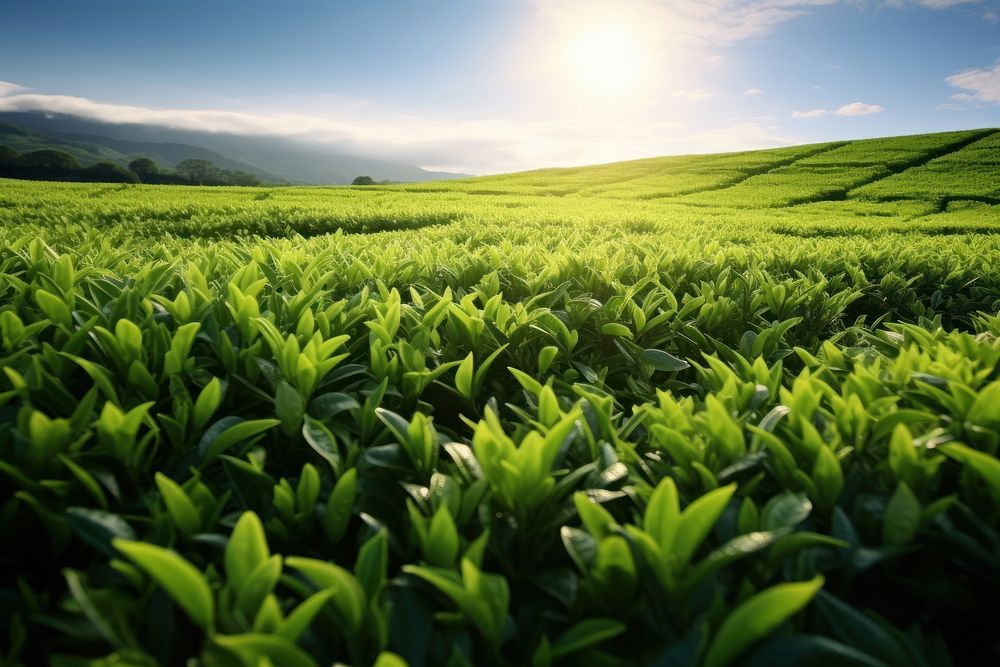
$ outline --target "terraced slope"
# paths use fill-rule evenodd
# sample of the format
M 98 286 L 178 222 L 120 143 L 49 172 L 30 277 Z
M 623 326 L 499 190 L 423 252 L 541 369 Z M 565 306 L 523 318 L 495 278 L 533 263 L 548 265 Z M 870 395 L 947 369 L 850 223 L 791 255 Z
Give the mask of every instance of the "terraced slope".
M 197 188 L 0 181 L 0 664 L 29 667 L 195 666 L 226 667 L 593 665 L 944 667 L 999 664 L 1000 562 L 1000 133 L 984 130 L 531 172 L 426 185 L 354 188 Z
M 850 194 L 854 196 L 879 200 L 908 199 L 934 200 L 944 204 L 962 200 L 979 201 L 992 204 L 1000 203 L 1000 133 L 993 132 L 970 142 L 961 142 L 958 149 L 935 155 L 933 159 L 916 164 L 889 177 L 868 184 Z
M 857 190 L 862 197 L 865 187 L 877 187 L 877 183 L 891 177 L 903 178 L 925 164 L 959 153 L 969 145 L 991 134 L 981 131 L 977 132 L 939 134 L 853 142 L 817 152 L 804 158 L 750 177 L 731 186 L 708 194 L 700 192 L 684 197 L 682 201 L 705 204 L 757 207 L 766 206 L 786 206 L 817 201 L 845 199 Z M 927 199 L 927 195 L 906 198 Z

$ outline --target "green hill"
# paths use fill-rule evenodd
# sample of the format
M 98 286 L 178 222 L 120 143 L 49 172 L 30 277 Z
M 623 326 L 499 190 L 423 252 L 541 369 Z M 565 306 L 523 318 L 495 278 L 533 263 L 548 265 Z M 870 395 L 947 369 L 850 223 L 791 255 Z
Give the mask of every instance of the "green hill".
M 125 141 L 97 135 L 78 134 L 50 135 L 33 131 L 17 125 L 0 122 L 0 146 L 5 145 L 20 153 L 44 149 L 60 150 L 74 156 L 84 166 L 101 161 L 110 161 L 124 167 L 138 157 L 150 158 L 159 165 L 168 169 L 187 159 L 206 159 L 222 169 L 246 171 L 268 182 L 283 182 L 282 178 L 246 163 L 230 159 L 218 153 L 195 146 L 176 143 Z
M 74 156 L 81 164 L 86 165 L 105 160 L 111 160 L 123 166 L 127 166 L 128 160 L 120 153 L 112 149 L 79 141 L 72 141 L 44 135 L 15 125 L 0 123 L 0 145 L 5 145 L 20 153 L 24 153 L 37 150 L 48 149 L 60 150 Z
M 538 170 L 507 175 L 449 181 L 446 185 L 430 184 L 406 187 L 414 191 L 441 188 L 474 194 L 536 194 L 617 197 L 628 199 L 667 198 L 680 203 L 744 207 L 771 206 L 850 198 L 893 200 L 902 198 L 923 200 L 992 199 L 1000 197 L 1000 171 L 995 168 L 1000 158 L 1000 135 L 996 129 L 978 130 L 839 142 L 739 153 L 656 158 L 589 167 Z M 942 181 L 937 177 L 946 171 L 953 174 Z

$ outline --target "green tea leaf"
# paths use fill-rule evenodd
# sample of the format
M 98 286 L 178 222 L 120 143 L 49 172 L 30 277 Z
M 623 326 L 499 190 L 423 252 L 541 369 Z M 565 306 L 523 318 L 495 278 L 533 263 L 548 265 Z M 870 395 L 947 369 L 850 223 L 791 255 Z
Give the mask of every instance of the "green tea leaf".
M 782 623 L 807 605 L 823 585 L 824 579 L 819 576 L 807 582 L 779 584 L 757 594 L 735 608 L 727 617 L 718 630 L 708 649 L 704 662 L 705 667 L 723 667 L 730 664 L 753 644 L 766 636 Z
M 381 591 L 387 575 L 388 559 L 388 537 L 386 529 L 381 529 L 365 542 L 359 551 L 355 566 L 355 576 L 370 599 L 375 599 Z
M 152 579 L 167 592 L 176 604 L 182 608 L 196 625 L 207 631 L 211 631 L 214 621 L 214 599 L 210 588 L 203 575 L 186 560 L 173 551 L 149 544 L 116 538 L 112 542 L 113 546 L 130 559 Z
M 251 572 L 269 559 L 270 551 L 263 526 L 258 516 L 253 512 L 247 511 L 242 514 L 234 527 L 229 540 L 226 545 L 224 557 L 227 580 L 230 586 L 235 590 L 239 590 Z
M 335 593 L 335 589 L 328 589 L 316 592 L 300 603 L 288 616 L 281 625 L 276 634 L 294 643 L 308 627 L 316 616 Z
M 357 633 L 361 629 L 367 604 L 367 596 L 362 586 L 350 572 L 334 564 L 313 559 L 297 557 L 288 557 L 285 561 L 287 566 L 302 573 L 320 589 L 333 589 L 332 602 L 347 625 L 348 632 Z
M 685 564 L 689 562 L 695 551 L 715 525 L 737 488 L 736 484 L 729 485 L 712 491 L 697 499 L 685 508 L 680 517 L 673 543 L 672 551 L 675 555 L 678 563 Z
M 608 535 L 615 524 L 613 516 L 597 503 L 593 502 L 585 493 L 578 492 L 573 495 L 574 504 L 581 520 L 589 533 L 599 540 Z
M 905 545 L 913 539 L 919 529 L 921 518 L 921 504 L 905 482 L 900 482 L 888 502 L 883 519 L 883 525 L 882 534 L 884 543 L 891 546 L 898 546 Z
M 448 567 L 454 564 L 459 550 L 459 538 L 454 521 L 446 506 L 441 505 L 432 517 L 428 533 L 428 541 L 425 547 L 425 555 L 428 561 L 432 566 L 443 567 Z
M 795 527 L 807 518 L 811 512 L 813 506 L 807 495 L 803 493 L 793 493 L 787 491 L 772 498 L 765 506 L 762 512 L 762 525 L 765 530 L 774 530 L 784 527 Z
M 281 422 L 282 430 L 286 435 L 292 435 L 298 431 L 302 422 L 305 411 L 304 403 L 298 391 L 283 380 L 278 386 L 275 398 L 275 414 Z
M 172 480 L 161 473 L 156 473 L 155 478 L 156 485 L 164 499 L 168 512 L 175 527 L 182 535 L 189 536 L 198 531 L 201 525 L 201 518 L 197 509 L 191 500 L 181 487 Z
M 237 602 L 237 608 L 248 618 L 252 618 L 260 607 L 264 600 L 273 590 L 281 574 L 282 567 L 281 556 L 275 555 L 260 563 L 254 568 L 249 573 L 236 588 Z
M 112 539 L 136 540 L 136 535 L 133 529 L 122 516 L 109 512 L 87 508 L 70 506 L 66 510 L 66 517 L 69 524 L 73 529 L 77 536 L 92 547 L 110 556 L 114 554 Z
M 226 451 L 230 446 L 265 432 L 282 422 L 276 419 L 243 420 L 238 417 L 226 417 L 216 422 L 206 432 L 199 443 L 199 451 L 202 456 L 202 460 L 207 463 Z
M 631 339 L 632 337 L 632 332 L 627 326 L 616 323 L 607 323 L 601 326 L 601 332 L 602 334 L 614 337 L 626 338 Z
M 961 444 L 954 443 L 940 448 L 946 455 L 962 463 L 982 478 L 986 483 L 996 498 L 1000 500 L 1000 462 L 996 458 L 983 453 Z
M 613 619 L 607 618 L 589 618 L 575 625 L 560 636 L 551 645 L 551 658 L 557 659 L 595 645 L 621 634 L 627 629 L 625 625 Z
M 684 360 L 676 357 L 664 351 L 655 349 L 644 349 L 641 354 L 642 360 L 646 363 L 653 366 L 657 370 L 671 372 L 677 372 L 690 368 L 690 364 Z
M 34 296 L 36 302 L 46 317 L 56 324 L 66 327 L 71 327 L 72 323 L 72 319 L 70 309 L 63 300 L 63 299 L 53 294 L 42 289 L 37 289 Z
M 221 382 L 218 377 L 213 377 L 211 381 L 203 388 L 194 405 L 193 414 L 193 425 L 196 430 L 204 427 L 215 413 L 221 403 L 223 391 Z
M 821 507 L 830 508 L 836 504 L 844 485 L 844 478 L 840 463 L 834 453 L 827 447 L 821 445 L 812 472 L 811 477 L 816 486 L 817 502 Z
M 305 415 L 302 427 L 302 434 L 307 443 L 321 456 L 328 461 L 334 471 L 340 470 L 341 458 L 336 439 L 332 432 L 323 424 L 309 415 Z
M 397 654 L 385 651 L 378 655 L 372 667 L 409 667 L 407 662 Z
M 239 657 L 244 664 L 261 665 L 260 657 L 266 657 L 274 666 L 289 667 L 318 667 L 318 663 L 304 651 L 296 646 L 289 640 L 281 636 L 252 633 L 234 635 L 217 635 L 212 639 L 216 644 Z
M 673 549 L 675 537 L 680 524 L 681 515 L 677 488 L 672 478 L 664 477 L 657 486 L 650 498 L 643 516 L 643 528 L 659 546 L 662 551 L 666 553 Z
M 473 354 L 469 353 L 458 367 L 455 378 L 455 385 L 460 395 L 470 400 L 474 398 L 473 393 L 473 383 L 474 367 Z

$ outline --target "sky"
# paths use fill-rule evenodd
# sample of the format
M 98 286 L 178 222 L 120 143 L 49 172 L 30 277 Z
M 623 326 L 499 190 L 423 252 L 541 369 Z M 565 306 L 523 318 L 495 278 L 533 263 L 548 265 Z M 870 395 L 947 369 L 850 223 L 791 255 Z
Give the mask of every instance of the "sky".
M 820 141 L 1000 126 L 1000 0 L 529 0 L 233 1 L 5 0 L 0 17 L 0 111 L 33 110 L 68 113 L 115 123 L 139 122 L 215 132 L 279 135 L 314 142 L 327 142 L 368 156 L 393 158 L 432 169 L 479 174 L 594 163 L 659 155 L 740 150 Z

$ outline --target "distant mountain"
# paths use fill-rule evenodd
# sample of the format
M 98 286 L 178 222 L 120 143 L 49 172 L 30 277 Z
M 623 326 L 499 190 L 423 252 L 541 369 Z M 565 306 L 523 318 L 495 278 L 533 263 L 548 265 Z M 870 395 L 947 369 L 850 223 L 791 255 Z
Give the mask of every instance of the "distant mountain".
M 98 145 L 69 140 L 47 135 L 32 131 L 20 126 L 6 123 L 0 123 L 0 145 L 8 146 L 19 153 L 23 153 L 48 148 L 56 149 L 70 154 L 77 158 L 81 164 L 89 164 L 100 161 L 109 160 L 120 163 L 124 157 L 118 152 Z
M 351 154 L 328 145 L 275 137 L 200 132 L 150 125 L 104 123 L 68 115 L 37 112 L 0 112 L 0 144 L 6 144 L 19 151 L 50 147 L 69 152 L 85 163 L 100 160 L 110 160 L 124 164 L 138 156 L 147 156 L 163 166 L 172 166 L 186 158 L 205 158 L 225 169 L 248 171 L 267 181 L 286 181 L 309 184 L 349 183 L 357 176 L 371 176 L 375 181 L 385 180 L 407 182 L 437 180 L 465 176 L 461 174 L 428 171 L 412 165 Z
M 111 161 L 124 166 L 137 157 L 148 157 L 162 167 L 173 168 L 181 161 L 194 158 L 206 159 L 223 169 L 248 172 L 267 182 L 285 182 L 287 178 L 264 170 L 250 164 L 230 159 L 219 153 L 193 145 L 176 143 L 136 142 L 118 140 L 104 136 L 84 134 L 45 134 L 27 129 L 22 126 L 0 121 L 0 145 L 6 145 L 21 153 L 48 148 L 56 149 L 73 155 L 84 166 L 100 161 Z M 1 118 L 11 114 L 0 114 Z

